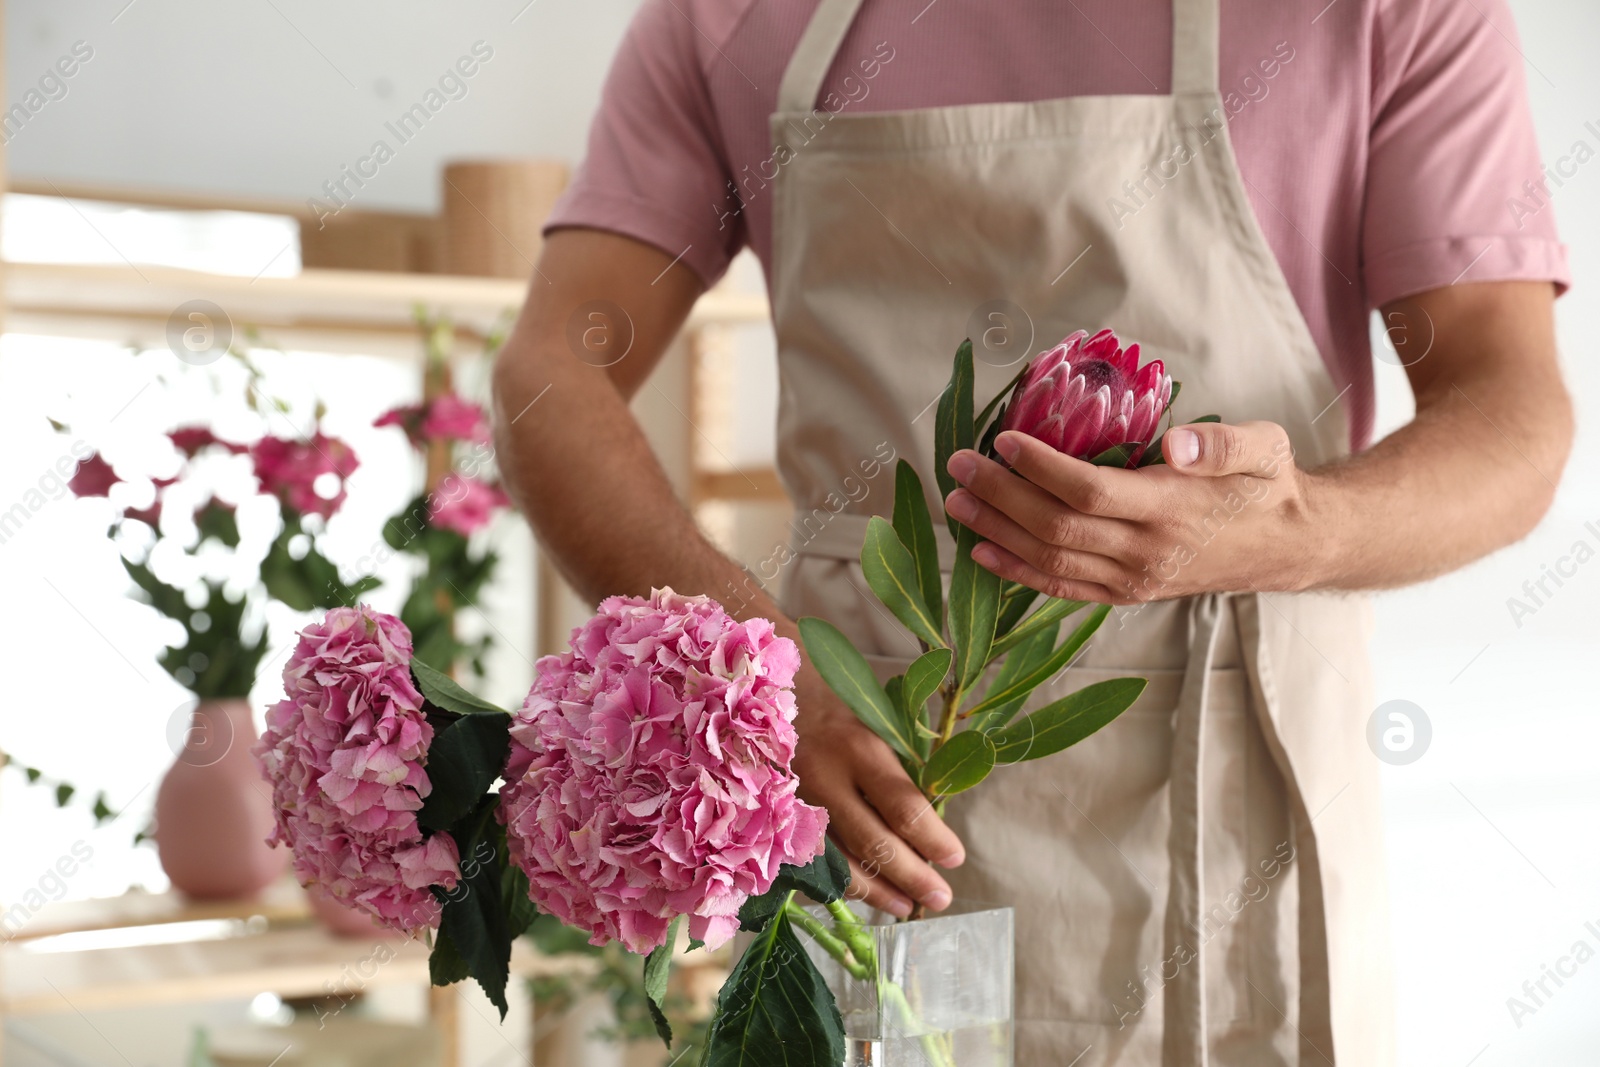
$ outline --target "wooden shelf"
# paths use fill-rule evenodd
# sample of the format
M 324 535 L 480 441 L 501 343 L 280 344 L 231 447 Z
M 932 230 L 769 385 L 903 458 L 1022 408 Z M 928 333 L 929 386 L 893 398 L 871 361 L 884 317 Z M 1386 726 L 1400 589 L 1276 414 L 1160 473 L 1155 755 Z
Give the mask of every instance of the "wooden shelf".
M 287 877 L 263 890 L 258 896 L 244 900 L 196 901 L 175 892 L 152 893 L 132 890 L 119 896 L 49 903 L 35 914 L 11 937 L 14 942 L 71 933 L 173 923 L 226 919 L 247 920 L 258 916 L 272 923 L 310 920 L 312 914 L 303 888 Z
M 485 334 L 521 306 L 527 285 L 518 280 L 366 271 L 307 270 L 295 276 L 251 278 L 153 266 L 8 263 L 4 265 L 4 288 L 7 306 L 6 329 L 11 332 L 98 339 L 149 347 L 165 347 L 168 322 L 176 308 L 190 300 L 208 300 L 224 310 L 238 335 L 248 326 L 260 328 L 264 342 L 290 348 L 419 359 L 420 345 L 413 317 L 416 307 L 450 316 L 467 336 Z M 689 328 L 767 322 L 768 306 L 763 296 L 712 291 L 705 293 L 691 315 Z
M 428 949 L 420 940 L 335 937 L 319 926 L 311 925 L 213 940 L 59 952 L 37 952 L 24 945 L 7 945 L 0 953 L 0 1015 L 89 1011 L 251 997 L 268 990 L 285 997 L 321 996 L 383 985 L 428 985 Z M 512 973 L 524 977 L 571 972 L 586 961 L 542 957 L 521 939 L 513 945 Z

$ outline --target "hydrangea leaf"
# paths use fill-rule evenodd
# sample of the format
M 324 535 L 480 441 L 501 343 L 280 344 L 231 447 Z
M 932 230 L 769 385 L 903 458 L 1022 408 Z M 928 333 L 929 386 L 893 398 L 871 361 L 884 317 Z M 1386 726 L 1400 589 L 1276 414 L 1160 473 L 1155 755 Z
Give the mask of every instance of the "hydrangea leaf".
M 508 981 L 512 937 L 508 927 L 501 894 L 501 849 L 493 814 L 499 798 L 488 795 L 472 813 L 450 830 L 460 855 L 461 877 L 452 891 L 436 885 L 432 892 L 441 902 L 440 940 L 448 938 L 452 949 L 504 1018 L 509 1008 L 505 994 Z M 445 973 L 456 973 L 460 968 L 447 958 L 441 966 Z
M 672 1029 L 662 1007 L 667 993 L 671 962 L 682 917 L 673 918 L 669 925 L 665 942 L 646 957 L 643 972 L 643 982 L 649 1011 L 658 1034 L 670 1050 L 672 1040 Z
M 438 830 L 449 828 L 476 807 L 502 772 L 509 753 L 510 716 L 503 715 L 463 715 L 436 733 L 428 749 L 426 769 L 432 788 L 418 814 L 418 823 L 423 829 Z
M 468 691 L 444 673 L 417 658 L 412 659 L 411 668 L 419 689 L 430 702 L 445 710 L 463 715 L 490 714 L 509 716 L 508 712 Z
M 701 1067 L 836 1067 L 845 1061 L 846 1051 L 842 1017 L 822 976 L 807 955 L 781 905 L 743 955 L 720 990 Z

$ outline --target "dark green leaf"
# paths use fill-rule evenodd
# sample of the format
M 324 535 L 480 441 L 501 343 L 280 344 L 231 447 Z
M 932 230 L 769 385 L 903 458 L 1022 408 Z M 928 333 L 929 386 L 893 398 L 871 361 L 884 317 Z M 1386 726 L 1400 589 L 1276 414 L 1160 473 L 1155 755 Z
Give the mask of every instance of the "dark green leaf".
M 1111 467 L 1126 468 L 1140 445 L 1124 443 L 1113 446 L 1091 458 L 1089 462 L 1094 465 Z
M 1001 578 L 972 561 L 972 549 L 980 539 L 969 527 L 960 526 L 957 533 L 956 559 L 951 582 L 950 603 L 950 629 L 955 648 L 955 666 L 958 683 L 963 690 L 971 686 L 988 663 L 1000 606 Z
M 427 754 L 427 773 L 433 788 L 418 814 L 418 823 L 425 830 L 440 830 L 449 827 L 477 806 L 494 781 L 502 774 L 509 751 L 509 715 L 462 715 L 435 735 Z
M 1143 678 L 1121 678 L 1095 683 L 1045 706 L 1005 728 L 991 733 L 999 763 L 1014 763 L 1048 756 L 1077 743 L 1109 723 L 1134 703 L 1147 684 Z
M 42 776 L 42 771 L 36 768 L 30 767 L 24 767 L 23 769 L 27 779 L 30 784 L 37 783 Z
M 55 790 L 55 801 L 58 808 L 66 806 L 76 791 L 73 785 L 65 783 L 60 783 Z
M 922 482 L 912 466 L 903 459 L 897 463 L 893 526 L 901 541 L 911 552 L 916 562 L 918 581 L 924 601 L 937 629 L 942 629 L 943 601 L 938 548 Z
M 967 338 L 959 347 L 954 360 L 950 380 L 938 403 L 935 428 L 935 473 L 942 500 L 958 486 L 947 470 L 948 461 L 956 451 L 973 448 L 975 436 L 973 413 L 974 370 L 971 340 Z M 952 535 L 956 534 L 958 525 L 953 518 L 945 516 Z
M 147 602 L 163 615 L 187 623 L 194 611 L 188 606 L 183 592 L 159 580 L 145 564 L 132 562 L 124 558 L 120 560 L 130 577 L 144 594 Z
M 505 992 L 509 976 L 511 937 L 503 904 L 501 877 L 501 847 L 493 814 L 499 798 L 488 795 L 476 810 L 449 831 L 457 844 L 462 877 L 453 891 L 435 885 L 433 892 L 442 904 L 439 935 L 452 943 L 451 947 L 465 964 L 467 973 L 478 982 L 492 1003 L 500 1010 L 502 1022 L 508 1009 Z M 447 958 L 441 966 L 445 973 L 456 973 L 460 968 Z
M 864 658 L 838 629 L 820 618 L 806 617 L 797 622 L 806 653 L 823 679 L 864 724 L 887 743 L 903 758 L 920 761 L 915 755 L 916 747 L 899 710 L 893 705 Z
M 103 792 L 97 794 L 92 809 L 93 816 L 97 825 L 109 819 L 114 818 L 116 813 L 110 807 Z
M 672 956 L 675 949 L 678 931 L 683 919 L 679 916 L 670 922 L 664 944 L 652 951 L 645 959 L 643 970 L 643 982 L 651 1017 L 655 1024 L 657 1032 L 670 1050 L 672 1040 L 672 1029 L 662 1008 L 667 992 Z
M 991 649 L 991 658 L 1004 654 L 1016 645 L 1030 638 L 1042 628 L 1049 627 L 1085 606 L 1087 602 L 1050 598 L 1045 604 L 1002 637 L 996 639 Z
M 1038 590 L 1012 582 L 1007 582 L 1003 584 L 1002 597 L 1002 605 L 996 628 L 997 640 L 1009 633 L 1022 619 L 1040 594 Z
M 983 781 L 993 769 L 996 761 L 996 748 L 986 734 L 978 730 L 968 729 L 954 735 L 934 752 L 922 773 L 921 784 L 924 793 L 933 798 L 945 797 L 969 789 Z
M 831 992 L 806 953 L 786 915 L 780 909 L 749 946 L 721 988 L 701 1064 L 708 1067 L 840 1067 L 846 1054 L 843 1023 Z
M 1168 410 L 1176 402 L 1180 394 L 1182 387 L 1182 382 L 1174 379 L 1168 402 Z
M 1025 676 L 1048 658 L 1055 649 L 1059 626 L 1058 622 L 1041 627 L 1029 638 L 1021 642 L 1005 656 L 985 696 L 1009 690 L 1018 679 Z M 1029 693 L 1023 692 L 1008 700 L 993 705 L 984 711 L 972 714 L 969 729 L 987 731 L 1003 726 L 1011 720 L 1026 701 Z
M 507 711 L 469 692 L 444 673 L 414 657 L 411 664 L 413 674 L 422 693 L 429 701 L 442 709 L 464 715 L 490 714 L 504 716 L 510 715 Z
M 1140 469 L 1152 466 L 1166 464 L 1163 452 L 1163 443 L 1167 430 L 1162 433 L 1152 440 L 1137 465 Z
M 1206 423 L 1221 423 L 1221 416 L 1214 414 L 1208 414 L 1189 421 L 1186 425 L 1192 425 Z
M 290 552 L 289 542 L 298 532 L 298 520 L 288 521 L 270 546 L 260 565 L 261 578 L 270 596 L 297 611 L 311 611 L 317 601 L 316 590 L 299 563 Z
M 1070 636 L 1047 657 L 1025 673 L 1013 679 L 1006 686 L 994 685 L 980 702 L 969 709 L 967 714 L 977 716 L 997 707 L 1026 696 L 1065 667 L 1105 620 L 1111 610 L 1109 605 L 1099 605 L 1074 631 Z
M 430 984 L 437 986 L 446 986 L 470 977 L 468 966 L 448 934 L 443 929 L 433 932 L 433 945 L 429 959 Z
M 866 580 L 878 599 L 921 641 L 930 646 L 942 646 L 944 642 L 938 620 L 930 615 L 920 582 L 917 562 L 889 522 L 875 515 L 870 519 L 860 558 Z
M 982 433 L 977 446 L 977 452 L 991 459 L 997 459 L 994 447 L 995 441 L 1002 429 L 1007 408 L 1003 403 L 996 417 Z
M 512 939 L 521 936 L 530 929 L 540 914 L 530 898 L 527 875 L 514 863 L 506 863 L 502 875 L 502 901 L 507 920 L 508 931 Z
M 800 892 L 820 903 L 828 903 L 843 896 L 850 883 L 848 861 L 830 838 L 825 840 L 825 852 L 805 866 L 783 865 L 767 893 L 747 898 L 739 913 L 740 928 L 748 932 L 764 928 L 772 915 L 782 909 L 791 892 Z

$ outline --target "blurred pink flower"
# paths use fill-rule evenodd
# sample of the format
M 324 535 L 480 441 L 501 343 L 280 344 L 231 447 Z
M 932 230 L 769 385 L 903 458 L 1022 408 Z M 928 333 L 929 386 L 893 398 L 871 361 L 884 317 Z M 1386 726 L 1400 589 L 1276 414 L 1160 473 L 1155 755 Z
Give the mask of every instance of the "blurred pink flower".
M 72 478 L 68 481 L 68 487 L 78 497 L 107 497 L 110 487 L 122 481 L 116 474 L 110 464 L 96 452 L 81 462 Z
M 343 483 L 360 465 L 356 455 L 344 441 L 324 435 L 320 430 L 306 441 L 296 441 L 270 436 L 264 437 L 250 449 L 261 491 L 278 497 L 281 502 L 301 514 L 315 514 L 327 519 L 337 511 L 347 496 Z M 330 498 L 319 496 L 314 487 L 319 477 L 330 473 L 338 476 L 339 482 L 338 492 Z
M 420 443 L 421 420 L 424 408 L 421 404 L 397 406 L 379 416 L 373 423 L 374 428 L 382 428 L 390 426 L 400 426 L 414 445 Z
M 512 743 L 499 810 L 512 859 L 528 874 L 532 901 L 565 923 L 588 931 L 594 945 L 616 940 L 640 954 L 662 945 L 672 918 L 687 914 L 690 935 L 715 948 L 733 935 L 744 899 L 769 889 L 781 865 L 808 863 L 823 851 L 827 813 L 798 800 L 790 764 L 795 748 L 793 677 L 801 661 L 797 649 L 765 620 L 736 621 L 708 597 L 685 597 L 663 588 L 646 599 L 613 597 L 601 603 L 598 615 L 573 633 L 571 651 L 539 661 L 537 679 L 511 730 Z
M 422 435 L 431 440 L 459 440 L 477 443 L 487 442 L 490 437 L 488 421 L 483 408 L 454 394 L 445 394 L 434 399 L 428 406 L 422 425 Z
M 438 924 L 441 908 L 429 887 L 454 888 L 459 878 L 459 858 L 454 839 L 442 832 L 423 838 L 415 815 L 432 788 L 424 767 L 433 732 L 423 713 L 423 699 L 410 677 L 411 636 L 400 620 L 364 607 L 331 609 L 323 621 L 306 627 L 282 674 L 287 696 L 268 712 L 267 728 L 254 750 L 272 787 L 278 826 L 269 841 L 291 847 L 295 871 L 303 885 L 317 885 L 345 904 L 368 911 L 389 927 L 405 930 Z
M 509 506 L 509 499 L 501 487 L 459 474 L 450 474 L 436 491 L 429 515 L 429 524 L 468 536 L 487 524 L 498 510 Z
M 249 446 L 225 441 L 215 436 L 209 428 L 202 426 L 191 426 L 174 429 L 166 434 L 174 446 L 189 459 L 206 447 L 218 445 L 235 454 L 239 454 L 249 451 Z
M 154 529 L 159 529 L 160 518 L 162 511 L 162 501 L 159 494 L 147 508 L 129 508 L 124 511 L 124 517 L 139 520 Z
M 1116 335 L 1108 328 L 1091 337 L 1079 330 L 1059 345 L 1035 358 L 1015 387 L 1002 420 L 1002 430 L 1022 431 L 1067 454 L 1086 461 L 1119 444 L 1134 445 L 1128 466 L 1138 463 L 1171 399 L 1172 382 L 1159 359 L 1139 367 L 1139 344 L 1120 347 Z

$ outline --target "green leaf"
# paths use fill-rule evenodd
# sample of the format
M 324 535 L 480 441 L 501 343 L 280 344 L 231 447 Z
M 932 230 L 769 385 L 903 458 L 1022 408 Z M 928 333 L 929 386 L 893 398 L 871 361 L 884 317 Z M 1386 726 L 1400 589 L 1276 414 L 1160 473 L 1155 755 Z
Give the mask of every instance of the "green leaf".
M 198 512 L 195 517 L 200 542 L 210 537 L 229 548 L 237 548 L 240 543 L 240 533 L 238 528 L 234 509 L 224 506 L 213 498 L 209 500 Z
M 97 825 L 114 817 L 116 813 L 109 806 L 105 795 L 102 791 L 96 795 L 92 809 L 92 813 Z
M 469 816 L 450 831 L 460 855 L 461 878 L 452 891 L 436 885 L 432 890 L 442 905 L 439 936 L 450 940 L 451 948 L 500 1012 L 502 1022 L 508 1010 L 505 991 L 509 976 L 511 937 L 503 904 L 501 877 L 501 848 L 493 815 L 498 802 L 497 796 L 487 796 Z M 445 974 L 459 973 L 460 968 L 447 958 L 440 965 Z
M 30 784 L 37 783 L 42 776 L 42 771 L 37 768 L 29 767 L 24 767 L 23 770 L 27 779 Z
M 949 672 L 953 659 L 953 653 L 948 648 L 936 648 L 922 655 L 906 669 L 903 686 L 904 690 L 903 705 L 911 716 L 920 718 L 923 707 L 934 694 Z
M 982 429 L 993 412 L 996 425 L 1003 420 L 1003 402 L 1012 392 L 1026 374 L 1033 360 L 1025 361 L 1014 377 L 995 395 L 975 418 L 975 429 Z M 1002 409 L 997 413 L 996 408 Z
M 959 347 L 953 362 L 951 377 L 938 402 L 935 429 L 935 473 L 941 498 L 947 497 L 958 486 L 947 470 L 948 460 L 956 451 L 973 448 L 975 437 L 973 414 L 974 370 L 971 340 L 967 338 Z M 958 523 L 952 518 L 945 516 L 952 535 L 956 535 Z
M 994 446 L 997 438 L 1002 429 L 1006 411 L 1006 405 L 1002 404 L 995 420 L 982 432 L 977 445 L 977 452 L 992 460 L 997 458 Z
M 435 735 L 427 753 L 427 773 L 433 787 L 418 813 L 418 824 L 426 830 L 441 830 L 449 827 L 476 807 L 503 770 L 509 753 L 509 715 L 462 715 Z
M 1208 414 L 1189 421 L 1186 425 L 1192 425 L 1206 423 L 1220 423 L 1221 419 L 1220 415 L 1212 414 Z
M 508 717 L 509 712 L 467 691 L 447 675 L 414 657 L 411 663 L 412 672 L 422 693 L 429 701 L 442 709 L 464 715 L 494 714 Z
M 917 561 L 900 539 L 892 525 L 880 517 L 875 516 L 870 519 L 860 558 L 866 580 L 878 599 L 925 644 L 938 647 L 944 644 L 938 620 L 930 615 L 920 582 Z
M 1002 597 L 1002 605 L 996 629 L 997 639 L 1005 636 L 1025 617 L 1027 612 L 1040 594 L 1038 590 L 1012 582 L 1007 582 L 1003 584 Z
M 740 928 L 746 931 L 761 930 L 794 892 L 802 893 L 818 903 L 829 903 L 842 897 L 850 884 L 848 860 L 830 838 L 826 838 L 824 852 L 806 865 L 783 865 L 767 892 L 758 896 L 748 897 L 739 912 Z
M 1017 679 L 1025 676 L 1050 656 L 1055 647 L 1059 629 L 1058 622 L 1042 627 L 1029 638 L 1020 643 L 1005 656 L 986 696 L 1010 689 Z M 986 710 L 971 715 L 968 729 L 987 731 L 1003 726 L 1010 721 L 1026 701 L 1028 694 L 1024 692 L 1007 701 L 995 704 Z
M 1037 687 L 1047 681 L 1066 666 L 1104 621 L 1111 609 L 1109 605 L 1099 605 L 1077 628 L 1071 635 L 1046 658 L 1026 672 L 1003 686 L 996 684 L 979 703 L 967 710 L 968 716 L 976 716 L 1020 698 L 1024 698 Z
M 144 594 L 148 603 L 163 615 L 187 623 L 193 613 L 182 591 L 157 579 L 147 565 L 122 558 L 121 562 L 130 577 Z
M 62 783 L 55 788 L 55 803 L 58 808 L 65 807 L 76 791 L 75 787 L 70 784 Z
M 701 1062 L 704 1067 L 837 1067 L 845 1061 L 846 1050 L 843 1023 L 831 992 L 805 951 L 785 913 L 780 908 L 746 950 L 721 988 Z
M 910 551 L 916 562 L 919 586 L 936 630 L 941 628 L 944 609 L 938 548 L 922 482 L 913 467 L 903 459 L 897 463 L 895 498 L 893 512 L 893 526 L 901 541 Z
M 989 661 L 1000 607 L 1001 578 L 972 561 L 972 550 L 979 540 L 978 534 L 962 525 L 957 532 L 956 558 L 950 591 L 950 629 L 955 648 L 955 666 L 958 682 L 963 690 L 971 686 Z
M 1180 394 L 1182 387 L 1182 382 L 1174 379 L 1168 402 L 1168 410 L 1176 402 Z
M 1167 431 L 1163 432 L 1152 440 L 1138 463 L 1137 468 L 1141 469 L 1152 466 L 1165 464 L 1165 458 L 1162 450 L 1164 438 Z
M 921 785 L 924 793 L 933 798 L 945 797 L 969 789 L 983 781 L 994 768 L 996 761 L 996 747 L 984 732 L 972 728 L 956 734 L 934 752 L 921 774 Z
M 1058 752 L 1077 743 L 1111 722 L 1134 703 L 1147 684 L 1147 680 L 1140 678 L 1119 678 L 1093 684 L 1047 705 L 1005 728 L 988 734 L 995 745 L 997 762 L 1012 763 L 1041 758 Z
M 451 938 L 444 930 L 440 929 L 433 933 L 433 945 L 429 959 L 430 984 L 437 986 L 445 986 L 466 980 L 470 975 L 468 966 Z
M 667 993 L 672 955 L 675 949 L 678 931 L 682 921 L 682 916 L 673 919 L 669 925 L 665 942 L 646 957 L 643 970 L 643 982 L 649 1010 L 658 1034 L 670 1050 L 672 1040 L 672 1030 L 662 1007 Z
M 512 938 L 520 937 L 530 929 L 540 914 L 530 898 L 529 884 L 525 872 L 514 863 L 506 863 L 502 875 L 502 901 L 507 920 L 508 932 Z
M 898 709 L 892 703 L 864 658 L 838 629 L 820 618 L 806 617 L 798 620 L 798 627 L 807 655 L 824 680 L 865 725 L 893 748 L 901 757 L 920 763 L 915 744 Z
M 1017 645 L 1031 637 L 1041 629 L 1052 626 L 1071 614 L 1086 606 L 1087 602 L 1051 598 L 1041 607 L 1017 626 L 995 641 L 991 649 L 991 658 L 1004 654 Z
M 1092 465 L 1109 467 L 1126 468 L 1139 446 L 1138 444 L 1123 443 L 1111 447 L 1093 457 L 1089 461 Z

